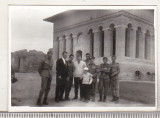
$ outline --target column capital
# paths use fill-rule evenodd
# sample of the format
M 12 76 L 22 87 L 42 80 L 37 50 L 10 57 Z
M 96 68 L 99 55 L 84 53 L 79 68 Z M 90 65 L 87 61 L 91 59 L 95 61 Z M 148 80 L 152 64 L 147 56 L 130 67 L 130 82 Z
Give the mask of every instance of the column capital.
M 93 30 L 93 33 L 98 33 L 100 31 L 98 30 Z
M 108 28 L 103 28 L 103 31 L 110 30 L 109 26 Z
M 116 25 L 115 28 L 127 28 L 127 26 L 125 25 Z
M 137 28 L 133 27 L 130 29 L 133 31 L 137 31 Z
M 60 40 L 58 36 L 57 35 L 56 41 L 59 41 Z

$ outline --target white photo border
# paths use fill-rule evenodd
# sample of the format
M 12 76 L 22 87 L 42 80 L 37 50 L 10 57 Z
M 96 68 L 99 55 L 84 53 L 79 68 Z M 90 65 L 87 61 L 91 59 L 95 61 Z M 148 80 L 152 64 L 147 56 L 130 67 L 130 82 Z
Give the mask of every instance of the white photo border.
M 15 107 L 11 106 L 11 77 L 10 79 L 11 71 L 11 34 L 10 13 L 9 16 L 9 32 L 8 57 L 9 57 L 8 62 L 9 62 L 8 66 L 9 70 L 8 74 L 8 86 L 9 84 L 8 91 L 8 111 L 13 112 L 31 112 L 29 111 L 36 112 L 100 112 L 123 111 L 156 111 L 158 107 L 158 101 L 157 103 L 158 97 L 157 93 L 158 89 L 157 88 L 159 81 L 157 77 L 158 77 L 158 64 L 157 66 L 158 60 L 158 55 L 157 57 L 158 51 L 158 15 L 157 11 L 158 9 L 156 5 L 155 6 L 151 5 L 151 6 L 62 6 L 54 6 L 53 4 L 53 7 L 61 7 L 61 10 L 63 7 L 66 8 L 66 7 L 70 10 L 71 9 L 96 9 L 117 10 L 115 9 L 126 10 L 143 9 L 143 10 L 148 9 L 153 9 L 154 11 L 154 26 L 155 44 L 155 107 L 86 107 L 53 107 L 37 107 L 21 106 L 17 106 Z M 9 12 L 9 8 L 13 6 L 9 4 L 8 8 L 8 12 Z

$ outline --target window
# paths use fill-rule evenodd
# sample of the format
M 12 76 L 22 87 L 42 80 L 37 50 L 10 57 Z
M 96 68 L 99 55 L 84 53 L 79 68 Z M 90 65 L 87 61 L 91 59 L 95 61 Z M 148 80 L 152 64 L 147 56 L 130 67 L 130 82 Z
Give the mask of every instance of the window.
M 116 55 L 116 28 L 114 26 L 116 25 L 112 24 L 110 25 L 111 35 L 111 55 Z
M 99 27 L 100 37 L 100 48 L 99 46 L 100 50 L 100 57 L 103 57 L 104 55 L 104 34 L 103 27 L 101 26 Z
M 73 54 L 73 36 L 74 35 L 70 34 L 70 35 L 71 44 L 70 53 Z
M 149 39 L 150 35 L 150 34 L 148 30 L 147 31 L 145 34 L 145 42 L 144 46 L 145 52 L 144 51 L 145 55 L 144 54 L 145 58 L 146 59 L 150 59 L 150 46 L 149 42 L 150 38 Z
M 92 29 L 90 29 L 88 33 L 90 36 L 90 52 L 91 56 L 94 56 L 94 34 Z
M 138 58 L 139 58 L 139 39 L 141 31 L 141 28 L 139 26 L 136 32 L 136 53 L 135 57 Z
M 64 45 L 63 44 L 64 48 L 63 46 L 63 51 L 66 51 L 66 37 L 67 36 L 63 35 Z

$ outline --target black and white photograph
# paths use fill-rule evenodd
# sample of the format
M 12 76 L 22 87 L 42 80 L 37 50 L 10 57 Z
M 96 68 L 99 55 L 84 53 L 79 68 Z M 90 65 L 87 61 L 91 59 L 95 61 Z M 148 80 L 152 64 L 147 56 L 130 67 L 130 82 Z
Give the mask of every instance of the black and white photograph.
M 106 6 L 93 7 L 81 6 L 17 6 L 11 5 L 9 8 L 9 29 L 11 62 L 10 69 L 11 67 L 10 92 L 10 105 L 12 108 L 23 107 L 49 108 L 54 107 L 53 111 L 57 108 L 72 107 L 72 111 L 76 107 L 82 108 L 80 107 L 96 108 L 100 107 L 107 108 L 113 107 L 118 108 L 124 107 L 129 108 L 131 107 L 140 108 L 156 107 L 156 90 L 155 49 L 155 12 L 154 8 L 139 7 L 135 8 L 129 7 L 117 7 L 115 6 L 110 9 Z

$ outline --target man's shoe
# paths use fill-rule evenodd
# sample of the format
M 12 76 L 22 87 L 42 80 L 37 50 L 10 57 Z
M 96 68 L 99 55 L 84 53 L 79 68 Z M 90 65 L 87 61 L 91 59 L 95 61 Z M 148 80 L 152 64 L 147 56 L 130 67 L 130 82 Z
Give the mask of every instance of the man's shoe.
M 41 103 L 37 103 L 38 106 L 42 106 L 42 104 Z
M 69 100 L 68 96 L 67 98 L 65 98 L 66 101 L 70 101 Z
M 102 99 L 97 100 L 100 102 L 102 102 Z
M 43 101 L 44 106 L 45 105 L 48 105 L 47 101 L 47 97 L 45 97 Z
M 75 100 L 79 98 L 77 97 L 72 98 Z
M 106 99 L 103 99 L 103 102 L 106 102 Z
M 106 96 L 103 97 L 103 102 L 106 102 Z
M 41 99 L 39 97 L 36 104 L 39 106 L 42 106 L 41 101 Z
M 80 101 L 83 101 L 83 98 L 80 98 Z
M 92 102 L 95 102 L 95 98 L 94 99 L 93 97 Z
M 112 102 L 116 101 L 116 97 L 114 95 L 111 101 Z
M 62 98 L 60 99 L 58 100 L 60 101 L 64 101 L 64 99 Z
M 55 99 L 55 102 L 59 103 L 59 99 Z
M 84 102 L 88 103 L 89 101 L 88 100 L 84 100 Z
M 48 102 L 44 101 L 46 102 L 43 102 L 43 105 L 48 105 Z

